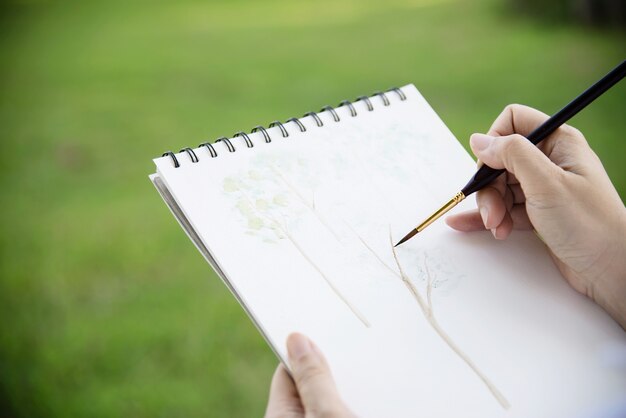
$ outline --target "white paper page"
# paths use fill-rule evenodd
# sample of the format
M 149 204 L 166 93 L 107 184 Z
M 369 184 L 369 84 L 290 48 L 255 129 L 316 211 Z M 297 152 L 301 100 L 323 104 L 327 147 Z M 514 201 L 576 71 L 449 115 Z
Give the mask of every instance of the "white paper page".
M 319 128 L 311 117 L 301 119 L 307 130 L 302 133 L 293 121 L 285 124 L 290 136 L 283 138 L 278 128 L 268 129 L 273 142 L 265 143 L 260 133 L 250 135 L 255 147 L 247 148 L 241 137 L 231 140 L 238 151 L 230 153 L 223 144 L 215 144 L 219 156 L 212 159 L 206 149 L 195 149 L 201 162 L 192 164 L 186 154 L 177 154 L 181 167 L 175 169 L 170 158 L 155 159 L 158 173 L 242 301 L 257 320 L 277 354 L 286 360 L 285 339 L 294 330 L 311 337 L 326 354 L 344 400 L 360 416 L 570 417 L 620 398 L 626 393 L 626 371 L 612 366 L 602 354 L 609 348 L 626 346 L 626 333 L 598 307 L 571 289 L 562 279 L 541 242 L 531 233 L 516 232 L 505 242 L 497 242 L 487 233 L 462 234 L 452 231 L 439 221 L 397 249 L 397 260 L 420 298 L 413 294 L 401 276 L 391 249 L 390 234 L 394 243 L 433 210 L 455 194 L 475 172 L 475 163 L 411 84 L 402 88 L 408 100 L 388 92 L 389 106 L 379 97 L 371 98 L 373 112 L 362 101 L 354 104 L 358 116 L 352 117 L 347 107 L 336 109 L 341 121 L 335 122 L 329 112 L 319 114 L 325 126 Z M 473 198 L 462 202 L 455 211 L 476 207 Z

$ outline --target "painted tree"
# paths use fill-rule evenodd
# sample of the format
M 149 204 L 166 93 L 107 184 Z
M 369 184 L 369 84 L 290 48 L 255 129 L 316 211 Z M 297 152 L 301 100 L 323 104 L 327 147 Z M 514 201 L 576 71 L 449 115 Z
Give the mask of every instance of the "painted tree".
M 424 316 L 433 329 L 439 336 L 450 348 L 453 352 L 465 362 L 485 385 L 499 403 L 505 409 L 511 408 L 508 401 L 498 389 L 477 366 L 474 362 L 443 329 L 436 318 L 432 301 L 432 290 L 437 278 L 433 274 L 429 268 L 427 254 L 424 252 L 424 268 L 426 275 L 426 296 L 424 297 L 416 287 L 402 267 L 397 253 L 395 247 L 391 233 L 389 235 L 391 249 L 400 277 L 417 302 Z
M 259 170 L 250 170 L 239 176 L 231 176 L 224 179 L 223 184 L 223 189 L 234 201 L 234 205 L 247 229 L 247 233 L 258 237 L 266 243 L 273 243 L 286 240 L 320 276 L 334 293 L 367 328 L 371 325 L 366 318 L 345 296 L 337 287 L 326 272 L 322 270 L 312 257 L 305 250 L 292 231 L 296 229 L 301 218 L 306 212 L 314 212 L 314 208 L 302 201 L 303 197 L 292 190 L 287 189 L 273 177 Z
M 441 271 L 447 268 L 436 260 L 431 260 L 425 251 L 422 255 L 422 268 L 415 262 L 414 266 L 424 279 L 424 290 L 420 291 L 403 268 L 395 248 L 390 229 L 389 234 L 389 242 L 396 268 L 390 265 L 351 227 L 351 231 L 361 243 L 364 249 L 388 272 L 401 280 L 410 292 L 428 323 L 435 332 L 443 341 L 474 373 L 483 383 L 501 406 L 505 409 L 510 408 L 510 404 L 506 398 L 478 367 L 475 363 L 448 334 L 439 323 L 435 315 L 432 296 L 433 290 L 445 283 L 450 272 L 446 275 L 441 275 Z M 431 268 L 431 264 L 435 264 L 435 269 Z

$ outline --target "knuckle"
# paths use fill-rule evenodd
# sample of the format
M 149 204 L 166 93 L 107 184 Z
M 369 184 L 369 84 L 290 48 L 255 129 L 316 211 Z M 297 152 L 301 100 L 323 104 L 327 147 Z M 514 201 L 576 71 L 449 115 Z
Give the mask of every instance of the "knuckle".
M 528 139 L 519 134 L 513 134 L 508 137 L 504 144 L 507 155 L 516 156 L 524 150 L 527 146 Z
M 512 104 L 507 104 L 504 109 L 505 112 L 515 113 L 515 111 L 519 109 L 521 106 L 520 104 L 514 103 L 510 103 Z
M 503 164 L 508 171 L 513 172 L 515 171 L 515 165 L 528 157 L 527 147 L 528 149 L 528 140 L 520 134 L 514 134 L 507 137 L 503 140 L 499 151 Z
M 511 135 L 510 136 L 510 141 L 516 145 L 512 146 L 518 147 L 526 145 L 526 142 L 528 142 L 528 139 L 520 134 L 513 134 Z
M 513 153 L 518 152 L 524 145 L 522 141 L 527 140 L 519 134 L 514 134 L 504 138 L 501 142 L 501 153 L 505 155 L 509 155 Z
M 574 127 L 570 125 L 564 124 L 562 127 L 566 134 L 569 136 L 577 138 L 584 138 L 584 136 L 581 131 Z
M 522 113 L 527 110 L 527 106 L 517 103 L 512 103 L 507 105 L 506 105 L 503 112 L 510 114 L 512 118 L 516 115 L 518 115 Z
M 563 125 L 558 129 L 561 129 L 562 135 L 563 138 L 578 146 L 585 147 L 589 147 L 588 142 L 582 132 L 578 129 L 572 126 L 568 125 Z

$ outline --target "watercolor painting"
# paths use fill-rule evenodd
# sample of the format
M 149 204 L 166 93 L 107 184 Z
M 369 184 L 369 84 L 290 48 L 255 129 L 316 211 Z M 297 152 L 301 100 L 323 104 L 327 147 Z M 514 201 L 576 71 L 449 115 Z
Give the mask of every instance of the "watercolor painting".
M 436 285 L 438 278 L 437 272 L 429 267 L 429 258 L 427 253 L 423 253 L 423 267 L 426 279 L 425 296 L 419 291 L 402 266 L 398 254 L 394 245 L 394 240 L 390 230 L 389 237 L 389 241 L 392 254 L 396 264 L 398 274 L 415 299 L 429 324 L 437 334 L 459 358 L 463 360 L 466 364 L 484 384 L 501 406 L 505 409 L 510 409 L 510 403 L 500 391 L 487 377 L 478 367 L 475 363 L 446 332 L 437 320 L 434 309 L 432 298 L 432 292 Z
M 429 157 L 420 158 L 420 165 L 410 164 L 411 155 L 400 151 L 412 146 L 419 154 L 430 155 L 436 154 L 436 142 L 424 134 L 407 131 L 398 126 L 392 133 L 401 146 L 383 147 L 376 136 L 369 132 L 351 132 L 360 146 L 356 149 L 334 144 L 335 151 L 329 155 L 310 153 L 307 158 L 291 158 L 286 154 L 265 154 L 252 159 L 248 168 L 223 179 L 223 191 L 231 200 L 248 234 L 256 236 L 268 245 L 286 241 L 318 273 L 320 278 L 365 327 L 375 326 L 365 316 L 335 284 L 331 272 L 323 270 L 314 256 L 308 253 L 298 239 L 298 228 L 303 216 L 313 217 L 321 230 L 345 248 L 346 257 L 354 257 L 364 261 L 361 268 L 378 265 L 386 280 L 400 280 L 417 304 L 425 319 L 438 337 L 467 365 L 504 409 L 511 407 L 508 400 L 444 329 L 438 321 L 433 303 L 433 291 L 452 291 L 463 275 L 453 265 L 445 252 L 438 254 L 436 248 L 417 253 L 402 261 L 393 245 L 388 219 L 394 217 L 392 208 L 402 203 L 395 200 L 399 193 L 389 194 L 389 184 L 394 184 L 394 190 L 402 190 L 405 177 L 424 178 L 429 172 Z M 323 208 L 319 198 L 330 183 L 334 188 L 343 186 L 345 193 L 334 200 L 325 199 Z M 371 237 L 383 237 L 388 229 L 389 243 L 373 242 Z M 423 194 L 433 194 L 425 180 Z
M 304 211 L 312 214 L 325 229 L 339 240 L 339 236 L 321 212 L 316 208 L 314 190 L 302 190 L 292 183 L 289 176 L 283 174 L 278 166 L 271 166 L 262 170 L 249 170 L 243 176 L 233 177 L 226 177 L 223 182 L 223 191 L 235 199 L 235 206 L 246 225 L 248 234 L 257 236 L 267 243 L 275 243 L 282 239 L 289 242 L 308 264 L 313 267 L 334 293 L 358 319 L 365 327 L 369 327 L 370 323 L 364 315 L 348 299 L 336 286 L 329 273 L 322 270 L 319 265 L 300 243 L 293 231 L 297 230 L 299 220 Z
M 455 281 L 461 278 L 462 274 L 455 272 L 453 267 L 440 256 L 433 257 L 426 251 L 416 254 L 411 260 L 411 271 L 417 272 L 418 276 L 421 280 L 424 290 L 420 291 L 401 263 L 397 250 L 394 246 L 395 242 L 389 229 L 389 248 L 396 266 L 391 265 L 385 261 L 383 256 L 377 253 L 369 243 L 351 227 L 350 229 L 362 246 L 369 254 L 371 259 L 376 261 L 389 273 L 402 281 L 418 305 L 422 313 L 430 326 L 448 347 L 461 359 L 484 384 L 499 404 L 505 409 L 510 409 L 510 403 L 501 392 L 443 328 L 436 317 L 433 302 L 433 290 L 457 285 Z

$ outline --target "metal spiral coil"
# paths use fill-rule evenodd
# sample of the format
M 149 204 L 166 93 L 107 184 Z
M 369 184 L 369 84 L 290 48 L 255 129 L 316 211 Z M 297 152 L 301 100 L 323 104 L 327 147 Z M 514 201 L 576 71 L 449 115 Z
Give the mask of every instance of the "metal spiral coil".
M 335 110 L 332 106 L 328 105 L 322 107 L 320 111 L 321 112 L 327 111 L 331 113 L 334 121 L 337 122 L 341 121 L 340 120 L 340 118 Z
M 374 108 L 368 96 L 360 96 L 358 97 L 357 97 L 356 101 L 365 101 L 366 104 L 369 112 L 374 110 Z
M 310 116 L 315 120 L 316 124 L 318 127 L 322 127 L 323 126 L 323 122 L 319 117 L 316 112 L 308 112 L 304 114 L 303 117 Z
M 319 112 L 307 112 L 302 117 L 311 117 L 314 121 L 317 127 L 324 127 L 324 122 L 317 113 L 329 112 L 334 122 L 338 122 L 342 121 L 336 110 L 336 109 L 344 106 L 348 107 L 351 117 L 356 117 L 358 113 L 352 101 L 344 100 L 334 107 L 328 105 L 321 108 Z M 395 93 L 401 101 L 405 101 L 407 98 L 404 92 L 399 88 L 393 87 L 384 92 L 376 92 L 370 96 L 359 96 L 353 102 L 363 101 L 369 113 L 375 109 L 370 97 L 378 96 L 385 107 L 392 104 L 386 93 Z M 306 132 L 306 127 L 300 120 L 300 118 L 293 117 L 288 119 L 283 123 L 277 120 L 273 121 L 268 125 L 268 129 L 278 127 L 283 138 L 289 137 L 289 132 L 285 124 L 292 122 L 296 124 L 301 133 Z M 253 128 L 250 133 L 260 132 L 266 144 L 272 142 L 272 138 L 267 129 L 260 125 Z M 214 146 L 208 142 L 204 142 L 198 145 L 198 148 L 206 148 L 211 158 L 217 157 L 218 153 Z M 180 153 L 185 152 L 189 157 L 192 163 L 197 163 L 200 159 L 196 153 L 190 147 L 185 147 L 178 152 Z M 255 147 L 253 142 L 247 133 L 241 131 L 234 134 L 233 137 L 241 137 L 244 141 L 247 148 Z M 235 152 L 236 148 L 230 140 L 226 137 L 220 137 L 214 141 L 214 143 L 221 142 L 225 144 L 229 152 Z M 166 151 L 162 156 L 171 158 L 175 168 L 180 167 L 180 161 L 172 151 Z
M 286 129 L 282 123 L 280 121 L 276 120 L 277 121 L 274 121 L 269 124 L 269 128 L 276 127 L 274 126 L 279 126 L 280 129 L 283 137 L 288 137 L 289 135 L 288 131 Z
M 207 142 L 205 142 L 198 145 L 198 148 L 205 147 L 208 149 L 211 156 L 213 158 L 217 157 L 217 152 L 213 146 L 213 145 Z
M 262 132 L 264 139 L 266 143 L 270 143 L 271 142 L 271 138 L 269 134 L 265 128 L 263 126 L 259 125 L 260 126 L 257 126 L 251 130 L 251 133 L 254 133 L 260 130 Z
M 384 106 L 388 106 L 390 105 L 390 101 L 389 100 L 384 92 L 376 92 L 375 91 L 374 96 L 380 96 L 383 101 Z
M 286 122 L 293 122 L 297 124 L 300 130 L 300 132 L 305 132 L 306 130 L 306 128 L 298 118 L 294 117 L 287 119 Z
M 348 107 L 350 111 L 351 117 L 356 117 L 357 115 L 357 114 L 356 110 L 352 104 L 353 103 L 348 100 L 344 100 L 339 103 L 338 107 L 347 106 L 349 106 Z
M 224 137 L 221 137 L 217 139 L 216 138 L 215 143 L 219 142 L 223 142 L 226 144 L 229 151 L 230 152 L 235 152 L 236 150 L 235 148 L 228 138 Z
M 192 162 L 192 163 L 196 163 L 200 161 L 194 151 L 191 148 L 187 147 L 186 147 L 182 149 L 178 152 L 186 152 L 190 158 Z
M 235 133 L 233 137 L 243 137 L 248 148 L 252 148 L 254 145 L 250 138 L 249 137 L 245 132 L 241 131 L 236 133 Z

